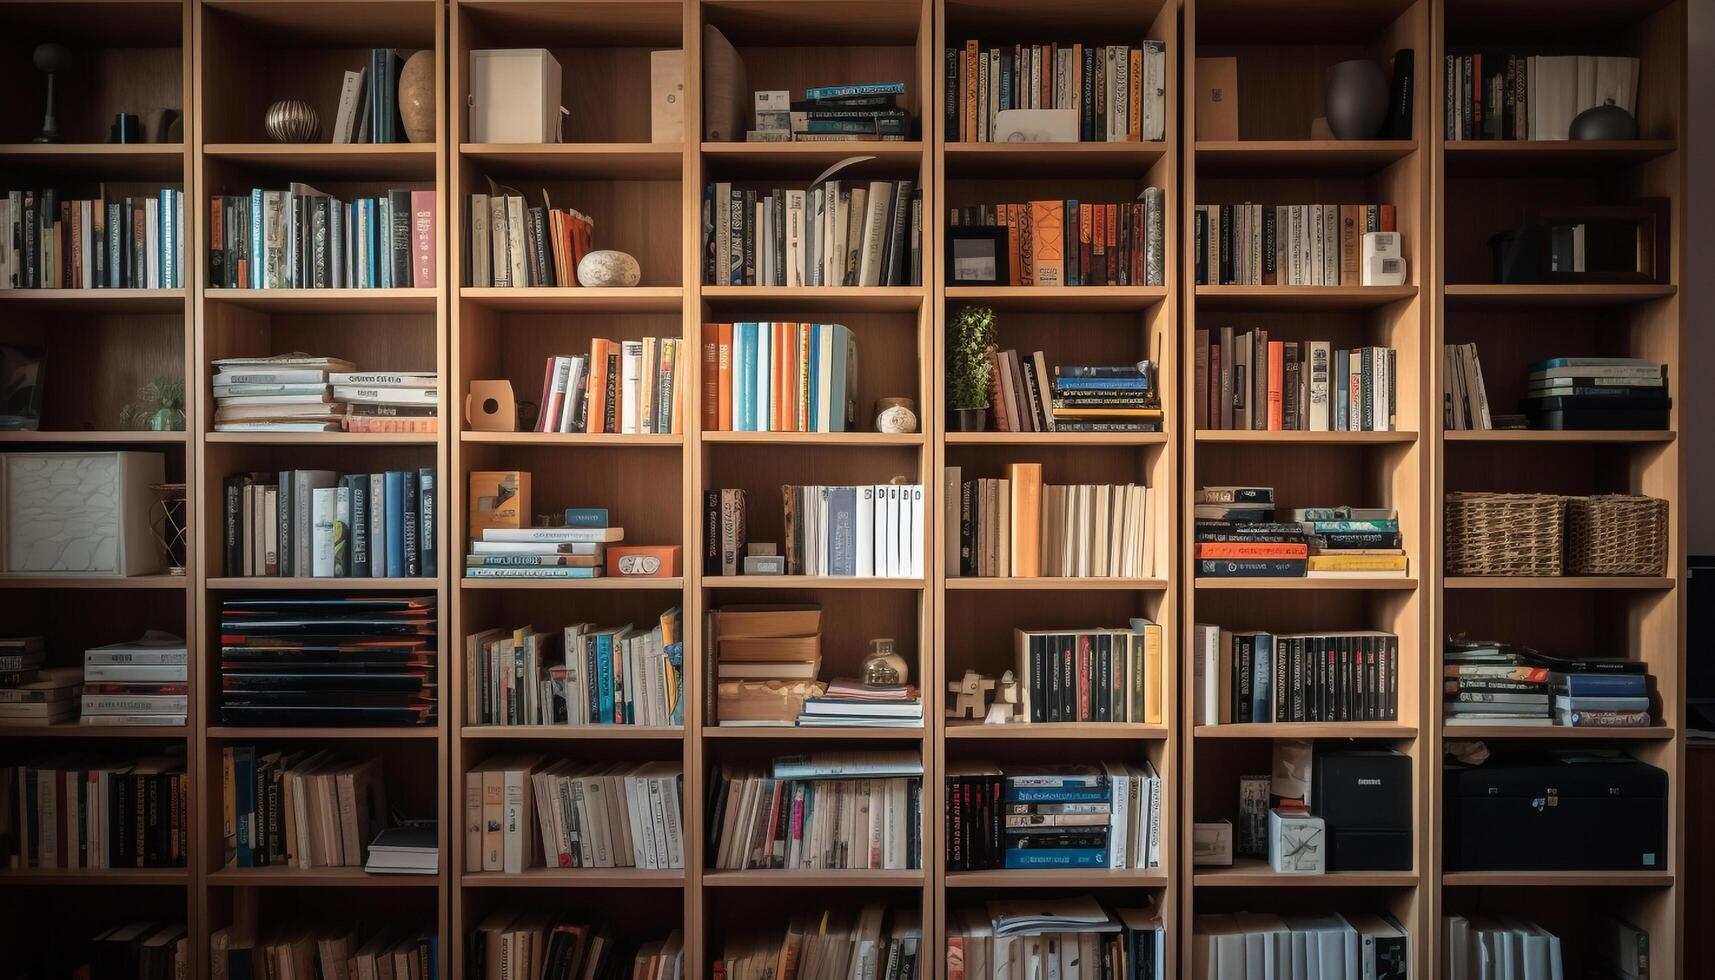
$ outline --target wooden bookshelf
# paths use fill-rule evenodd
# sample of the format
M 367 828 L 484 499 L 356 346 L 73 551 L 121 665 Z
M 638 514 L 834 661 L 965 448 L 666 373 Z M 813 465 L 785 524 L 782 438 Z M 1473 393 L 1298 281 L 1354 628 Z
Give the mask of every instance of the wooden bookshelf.
M 1482 1 L 1433 6 L 1434 65 L 1477 50 L 1517 54 L 1598 53 L 1639 57 L 1638 140 L 1621 142 L 1448 140 L 1445 134 L 1442 72 L 1428 76 L 1432 194 L 1431 352 L 1445 344 L 1476 343 L 1492 412 L 1517 412 L 1529 363 L 1556 356 L 1637 356 L 1665 364 L 1673 408 L 1667 432 L 1448 431 L 1439 411 L 1425 425 L 1434 459 L 1428 497 L 1433 524 L 1441 524 L 1444 493 L 1455 491 L 1643 494 L 1668 500 L 1670 531 L 1664 575 L 1649 577 L 1482 578 L 1444 574 L 1439 554 L 1427 565 L 1433 625 L 1425 632 L 1433 668 L 1443 636 L 1459 632 L 1579 656 L 1624 656 L 1648 664 L 1657 724 L 1637 730 L 1446 725 L 1433 698 L 1425 725 L 1435 756 L 1447 742 L 1482 739 L 1495 751 L 1517 747 L 1615 750 L 1667 771 L 1667 860 L 1662 870 L 1635 872 L 1447 871 L 1441 834 L 1445 804 L 1439 779 L 1430 781 L 1429 824 L 1434 918 L 1475 911 L 1527 917 L 1560 936 L 1566 963 L 1588 960 L 1594 910 L 1609 911 L 1649 931 L 1652 972 L 1688 977 L 1699 971 L 1684 961 L 1684 897 L 1677 881 L 1685 860 L 1684 767 L 1685 478 L 1680 443 L 1686 375 L 1683 298 L 1687 171 L 1686 2 L 1675 0 L 1632 6 L 1569 4 L 1564 18 L 1530 18 L 1525 4 Z M 1521 223 L 1524 208 L 1546 205 L 1622 204 L 1643 197 L 1665 198 L 1671 258 L 1658 282 L 1618 284 L 1496 284 L 1486 240 Z M 1438 976 L 1448 955 L 1442 929 L 1433 929 L 1431 969 Z M 1436 356 L 1427 378 L 1433 398 L 1443 387 L 1442 359 Z

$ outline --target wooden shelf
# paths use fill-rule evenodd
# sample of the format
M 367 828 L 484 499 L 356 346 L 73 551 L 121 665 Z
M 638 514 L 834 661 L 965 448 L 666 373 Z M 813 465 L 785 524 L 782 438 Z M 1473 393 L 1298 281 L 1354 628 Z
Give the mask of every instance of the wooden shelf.
M 0 893 L 11 887 L 90 886 L 186 886 L 192 877 L 187 868 L 122 868 L 97 869 L 0 869 Z
M 460 442 L 473 445 L 505 445 L 570 447 L 581 446 L 657 448 L 678 448 L 685 444 L 685 436 L 679 433 L 665 434 L 501 432 L 464 431 L 459 434 Z
M 460 288 L 459 297 L 465 303 L 501 312 L 534 313 L 552 312 L 577 313 L 678 313 L 683 303 L 684 290 L 679 287 L 643 286 L 624 288 L 556 287 L 467 287 Z
M 948 286 L 945 290 L 947 301 L 986 305 L 1003 312 L 1060 312 L 1071 313 L 1128 312 L 1148 310 L 1168 299 L 1165 287 L 1142 286 Z
M 1243 430 L 1198 430 L 1194 437 L 1197 443 L 1227 443 L 1301 445 L 1366 445 L 1409 444 L 1417 441 L 1417 433 L 1412 431 L 1291 431 Z
M 798 870 L 708 871 L 702 877 L 704 887 L 729 888 L 762 888 L 795 887 L 833 888 L 858 887 L 862 888 L 919 887 L 926 880 L 923 870 L 881 870 L 849 869 L 824 871 Z
M 853 448 L 874 447 L 912 447 L 924 445 L 925 437 L 922 433 L 833 432 L 743 432 L 709 431 L 701 434 L 701 441 L 706 444 L 803 446 L 808 445 L 840 446 Z
M 945 145 L 945 156 L 949 179 L 972 177 L 1033 177 L 1047 172 L 1062 177 L 1127 177 L 1139 180 L 1167 154 L 1169 144 L 1164 141 L 1140 141 L 1134 142 L 1000 143 L 966 143 L 950 142 Z
M 1446 431 L 1443 438 L 1449 442 L 1546 444 L 1652 444 L 1673 442 L 1677 434 L 1670 430 L 1474 430 L 1470 431 Z
M 205 440 L 211 444 L 260 445 L 355 446 L 373 445 L 377 446 L 402 445 L 436 446 L 439 441 L 438 433 L 379 433 L 338 431 L 334 432 L 300 433 L 280 432 L 210 432 Z
M 1557 176 L 1599 173 L 1645 162 L 1675 152 L 1678 146 L 1674 140 L 1639 140 L 1613 141 L 1546 140 L 1542 141 L 1449 141 L 1445 143 L 1447 173 L 1452 176 Z
M 465 577 L 461 575 L 455 581 L 465 589 L 490 590 L 518 589 L 523 590 L 606 591 L 681 591 L 685 580 L 681 577 L 643 578 L 603 577 L 588 579 L 554 578 L 546 579 L 511 578 L 477 578 Z
M 210 887 L 321 887 L 326 886 L 378 888 L 406 887 L 435 888 L 441 884 L 441 874 L 371 874 L 358 867 L 320 867 L 305 869 L 286 866 L 271 866 L 262 868 L 222 868 L 208 873 Z
M 569 740 L 593 741 L 678 741 L 684 739 L 684 728 L 673 726 L 606 725 L 558 725 L 465 725 L 458 729 L 459 736 L 466 739 Z
M 478 164 L 490 176 L 521 175 L 560 178 L 605 178 L 635 180 L 656 180 L 679 179 L 683 166 L 684 145 L 677 143 L 466 144 L 459 145 L 459 156 Z
M 188 585 L 187 576 L 162 574 L 135 576 L 96 576 L 0 574 L 0 589 L 87 589 L 110 590 L 140 589 L 185 590 Z
M 1046 722 L 991 725 L 969 719 L 946 719 L 943 729 L 946 738 L 972 740 L 1046 740 L 1055 739 L 1101 741 L 1164 740 L 1170 737 L 1170 729 L 1167 725 L 1115 722 Z
M 78 143 L 39 144 L 35 143 L 0 144 L 0 168 L 13 171 L 33 171 L 37 173 L 106 179 L 154 180 L 182 185 L 185 169 L 185 146 L 181 143 L 82 144 Z
M 1345 286 L 1263 286 L 1197 285 L 1194 294 L 1198 308 L 1222 311 L 1299 310 L 1356 310 L 1373 309 L 1416 298 L 1419 290 L 1414 286 L 1381 287 Z
M 1200 175 L 1276 177 L 1285 176 L 1366 175 L 1378 172 L 1414 154 L 1419 146 L 1413 140 L 1342 141 L 1338 140 L 1238 140 L 1234 141 L 1197 141 L 1192 149 Z
M 717 589 L 768 589 L 783 590 L 806 589 L 894 590 L 923 590 L 926 582 L 920 578 L 892 578 L 847 576 L 761 575 L 739 575 L 735 576 L 708 576 L 701 580 L 702 587 Z
M 231 726 L 211 725 L 206 730 L 207 738 L 232 741 L 317 740 L 380 740 L 435 741 L 441 733 L 437 725 L 409 726 L 320 726 L 310 727 L 248 726 Z
M 183 313 L 185 308 L 186 291 L 182 289 L 144 289 L 140 288 L 78 289 L 49 288 L 45 289 L 16 289 L 0 290 L 0 304 L 11 305 L 17 309 L 46 314 L 50 312 L 85 313 Z
M 1467 871 L 1442 873 L 1441 880 L 1443 887 L 1505 887 L 1509 886 L 1565 888 L 1582 887 L 1666 887 L 1674 884 L 1675 876 L 1668 871 Z
M 1673 727 L 1656 725 L 1633 728 L 1600 728 L 1551 725 L 1541 726 L 1527 726 L 1452 724 L 1444 721 L 1441 729 L 1443 740 L 1486 739 L 1550 740 L 1563 741 L 1651 741 L 1673 739 L 1677 733 Z
M 919 141 L 823 141 L 774 143 L 760 142 L 705 142 L 700 147 L 706 165 L 745 174 L 772 175 L 785 168 L 801 175 L 807 180 L 833 164 L 852 157 L 874 157 L 873 161 L 863 161 L 841 171 L 841 176 L 885 176 L 895 179 L 904 178 L 919 179 L 918 168 L 924 159 L 924 144 Z
M 265 289 L 205 288 L 203 293 L 207 300 L 269 313 L 435 313 L 439 291 L 431 288 L 404 288 L 372 289 L 343 288 L 339 289 Z
M 115 431 L 0 431 L 0 444 L 9 443 L 30 444 L 55 443 L 154 445 L 184 445 L 188 439 L 185 431 Z
M 458 876 L 460 887 L 469 888 L 682 888 L 687 874 L 682 870 L 662 870 L 627 868 L 542 868 L 528 868 L 520 873 L 484 872 L 465 872 Z
M 177 740 L 189 737 L 195 730 L 189 725 L 85 725 L 74 720 L 69 722 L 33 724 L 0 724 L 0 737 L 21 738 L 102 739 L 144 739 Z
M 1418 882 L 1418 874 L 1408 871 L 1327 872 L 1322 874 L 1280 874 L 1273 872 L 1266 861 L 1251 859 L 1236 859 L 1231 867 L 1199 867 L 1194 870 L 1193 883 L 1199 887 L 1277 887 L 1292 888 L 1315 887 L 1414 887 Z
M 291 179 L 311 178 L 359 180 L 433 181 L 435 175 L 437 147 L 431 143 L 356 144 L 312 143 L 308 144 L 265 143 L 261 144 L 207 144 L 203 153 L 213 159 L 254 169 L 278 173 Z
M 1170 439 L 1165 432 L 1056 432 L 948 432 L 945 437 L 945 445 L 952 446 L 1109 446 L 1113 447 L 1166 445 Z
M 721 308 L 729 305 L 736 307 L 752 303 L 784 304 L 808 312 L 834 311 L 860 313 L 905 313 L 918 311 L 928 294 L 922 286 L 873 286 L 861 287 L 839 286 L 703 286 L 700 292 L 704 300 Z
M 1290 590 L 1301 591 L 1334 590 L 1411 591 L 1417 589 L 1417 580 L 1413 578 L 1382 577 L 1346 578 L 1320 578 L 1298 577 L 1286 578 L 1264 577 L 1248 578 L 1236 577 L 1232 578 L 1199 576 L 1195 578 L 1195 590 Z
M 1308 739 L 1329 738 L 1374 738 L 1403 739 L 1416 738 L 1418 727 L 1394 722 L 1355 721 L 1351 722 L 1288 722 L 1238 723 L 1211 725 L 1195 725 L 1192 736 L 1199 739 L 1265 739 L 1288 738 Z
M 969 871 L 949 871 L 944 875 L 947 888 L 1028 888 L 1043 887 L 1066 888 L 1115 888 L 1160 887 L 1168 883 L 1168 875 L 1162 869 L 992 869 Z
M 743 726 L 725 727 L 711 725 L 700 728 L 702 737 L 723 740 L 847 740 L 880 741 L 917 740 L 923 737 L 925 730 L 922 726 L 904 727 L 825 727 L 786 725 L 776 726 Z
M 1545 577 L 1517 577 L 1446 576 L 1442 584 L 1448 589 L 1524 590 L 1658 590 L 1675 588 L 1676 579 L 1661 577 L 1585 576 Z
M 443 581 L 440 577 L 376 577 L 372 578 L 284 577 L 251 576 L 247 577 L 211 577 L 206 581 L 209 589 L 227 590 L 286 591 L 302 590 L 356 592 L 368 590 L 434 592 Z
M 1621 285 L 1582 285 L 1560 284 L 1519 285 L 1469 284 L 1448 284 L 1443 290 L 1448 310 L 1518 310 L 1620 306 L 1669 298 L 1677 294 L 1676 286 L 1655 284 Z M 1546 319 L 1532 320 L 1527 318 L 1509 321 L 1512 327 L 1553 327 L 1556 321 Z
M 1169 588 L 1168 580 L 1157 578 L 1069 577 L 1025 577 L 961 576 L 946 578 L 945 587 L 950 591 L 1102 591 L 1110 590 L 1127 591 L 1133 590 L 1158 591 Z

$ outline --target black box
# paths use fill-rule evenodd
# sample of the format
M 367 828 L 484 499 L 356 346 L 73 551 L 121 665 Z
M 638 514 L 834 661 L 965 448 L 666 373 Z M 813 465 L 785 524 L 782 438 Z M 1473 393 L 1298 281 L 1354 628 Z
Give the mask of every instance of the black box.
M 1570 751 L 1492 758 L 1482 766 L 1448 765 L 1445 770 L 1444 838 L 1446 870 L 1659 870 L 1665 868 L 1666 775 L 1662 770 L 1614 752 Z
M 1412 866 L 1412 760 L 1402 753 L 1387 749 L 1342 749 L 1317 752 L 1312 769 L 1312 811 L 1324 820 L 1329 840 L 1328 868 L 1329 872 L 1410 870 Z

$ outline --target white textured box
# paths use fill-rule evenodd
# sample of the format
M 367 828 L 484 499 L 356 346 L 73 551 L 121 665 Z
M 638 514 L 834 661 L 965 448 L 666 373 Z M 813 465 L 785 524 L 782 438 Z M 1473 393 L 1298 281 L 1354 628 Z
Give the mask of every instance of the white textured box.
M 1361 282 L 1363 286 L 1395 286 L 1404 285 L 1406 281 L 1406 263 L 1403 258 L 1382 256 L 1364 258 L 1361 263 Z
M 651 51 L 651 112 L 652 116 L 651 141 L 655 143 L 678 143 L 684 141 L 684 53 L 682 49 Z
M 1324 873 L 1326 868 L 1326 828 L 1322 818 L 1299 811 L 1284 811 L 1276 807 L 1269 812 L 1269 859 L 1272 870 L 1278 874 L 1304 875 Z
M 161 570 L 161 558 L 150 531 L 151 485 L 164 482 L 164 455 L 157 453 L 133 452 L 95 452 L 87 453 L 0 453 L 0 547 L 1 571 L 12 574 L 87 576 L 129 576 L 155 574 Z
M 488 49 L 470 51 L 469 142 L 493 144 L 543 144 L 558 142 L 561 81 L 561 67 L 548 49 Z
M 1396 231 L 1363 233 L 1361 254 L 1363 259 L 1367 260 L 1372 257 L 1380 257 L 1403 258 L 1401 234 Z

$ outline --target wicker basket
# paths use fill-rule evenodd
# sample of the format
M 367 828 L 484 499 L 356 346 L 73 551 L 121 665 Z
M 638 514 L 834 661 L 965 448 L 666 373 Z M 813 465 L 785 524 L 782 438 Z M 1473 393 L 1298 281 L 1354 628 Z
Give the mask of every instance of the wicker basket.
M 1444 535 L 1446 574 L 1465 576 L 1557 576 L 1563 573 L 1563 497 L 1545 494 L 1508 494 L 1459 492 L 1446 495 Z
M 1656 576 L 1664 574 L 1668 531 L 1668 510 L 1666 500 L 1644 496 L 1600 495 L 1566 498 L 1566 572 L 1573 575 Z

